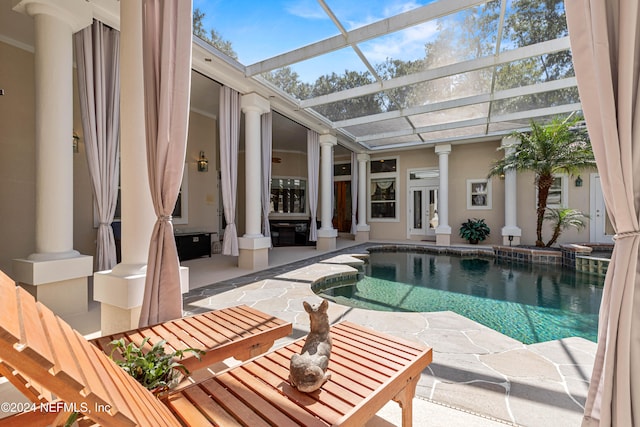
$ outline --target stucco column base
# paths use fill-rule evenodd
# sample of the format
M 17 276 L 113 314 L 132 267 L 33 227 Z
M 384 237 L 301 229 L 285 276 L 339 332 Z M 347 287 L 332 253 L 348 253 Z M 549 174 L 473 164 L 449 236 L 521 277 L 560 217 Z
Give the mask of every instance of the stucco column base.
M 338 233 L 336 229 L 322 229 L 322 228 L 318 230 L 317 236 L 316 249 L 323 252 L 335 250 L 336 248 L 336 241 Z
M 357 225 L 356 230 L 355 241 L 360 242 L 365 242 L 370 240 L 370 227 L 367 223 L 367 225 Z
M 355 241 L 358 242 L 366 242 L 370 240 L 370 232 L 368 231 L 362 231 L 358 230 L 355 236 Z
M 238 267 L 242 269 L 252 270 L 263 269 L 269 267 L 269 262 L 268 251 L 271 246 L 271 239 L 268 237 L 258 236 L 260 237 L 250 237 L 246 236 L 238 239 L 239 248 Z
M 437 227 L 435 231 L 436 237 L 436 245 L 441 246 L 451 246 L 451 226 L 442 226 L 442 225 Z
M 143 299 L 146 276 L 145 272 L 123 276 L 114 275 L 112 270 L 94 273 L 94 300 L 101 302 L 101 335 L 107 335 L 133 329 L 138 327 L 141 308 Z M 189 268 L 180 266 L 181 294 L 187 293 L 189 289 Z
M 28 291 L 38 301 L 45 305 L 58 315 L 63 316 L 80 314 L 88 312 L 88 277 L 93 273 L 93 256 L 80 255 L 70 258 L 47 260 L 13 259 L 13 266 L 14 277 L 18 284 Z
M 502 228 L 501 232 L 503 239 L 502 244 L 506 246 L 516 246 L 520 244 L 521 240 L 521 230 L 519 227 L 511 226 L 506 226 Z M 511 236 L 512 240 L 510 242 L 509 238 Z

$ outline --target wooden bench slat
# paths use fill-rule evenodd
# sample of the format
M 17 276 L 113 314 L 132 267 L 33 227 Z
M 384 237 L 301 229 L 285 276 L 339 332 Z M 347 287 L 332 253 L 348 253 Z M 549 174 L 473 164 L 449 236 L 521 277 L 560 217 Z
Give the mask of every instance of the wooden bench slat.
M 211 347 L 211 345 L 205 342 L 208 341 L 208 337 L 200 332 L 199 330 L 183 319 L 178 319 L 178 320 L 167 323 L 164 327 L 168 332 L 177 337 L 180 341 L 184 343 L 185 347 L 194 348 L 204 350 Z
M 273 425 L 264 420 L 260 415 L 230 391 L 224 387 L 216 378 L 204 381 L 199 387 L 215 401 L 215 403 L 226 410 L 229 416 L 239 421 L 241 420 L 243 425 L 260 427 Z M 287 420 L 284 420 L 283 427 L 287 424 Z
M 255 377 L 246 374 L 245 369 L 235 369 L 216 377 L 216 380 L 245 402 L 250 407 L 257 413 L 268 419 L 274 424 L 279 426 L 292 425 L 304 425 L 309 427 L 326 425 L 297 405 L 293 405 L 288 398 L 277 391 L 267 386 L 262 381 L 256 381 Z
M 370 338 L 374 337 L 378 338 L 381 342 L 391 342 L 401 347 L 406 351 L 411 352 L 416 355 L 421 354 L 424 348 L 418 343 L 404 339 L 394 335 L 379 332 L 348 321 L 344 321 L 336 324 L 335 332 L 343 330 L 349 331 L 350 333 L 354 333 L 357 331 L 363 335 Z
M 77 335 L 75 331 L 65 324 L 62 328 L 61 327 L 70 349 L 72 349 L 79 366 L 84 379 L 83 383 L 85 387 L 82 393 L 88 398 L 100 405 L 112 405 L 110 397 L 105 388 L 102 376 L 105 372 L 97 372 L 93 362 L 82 344 L 83 337 Z
M 149 330 L 156 335 L 158 341 L 162 340 L 166 342 L 165 346 L 165 352 L 171 353 L 172 352 L 185 349 L 189 347 L 182 339 L 175 334 L 175 332 L 168 328 L 164 325 L 156 325 Z
M 233 312 L 235 321 L 242 322 L 238 324 L 244 324 L 249 328 L 254 328 L 260 330 L 267 330 L 285 323 L 283 320 L 271 316 L 245 305 L 241 306 L 231 307 L 226 311 L 230 314 Z
M 212 424 L 215 419 L 215 423 L 222 426 L 243 426 L 240 422 L 234 418 L 221 406 L 199 387 L 192 387 L 185 391 L 184 395 L 188 398 L 189 402 L 201 413 L 207 417 L 207 422 Z M 268 426 L 263 420 L 256 416 L 248 420 L 244 419 L 245 425 L 258 426 Z M 188 424 L 196 426 L 206 425 L 202 421 L 198 423 L 198 418 L 193 418 L 189 417 Z
M 362 397 L 341 386 L 341 379 L 332 372 L 332 376 L 330 380 L 323 385 L 323 391 L 328 394 L 324 396 L 322 404 L 314 397 L 318 392 L 310 393 L 300 393 L 300 396 L 294 395 L 298 398 L 293 399 L 297 404 L 301 404 L 311 412 L 315 413 L 316 406 L 318 406 L 320 414 L 326 412 L 325 405 L 335 412 L 338 417 L 348 413 Z M 275 363 L 268 358 L 258 358 L 251 363 L 246 365 L 246 369 L 252 374 L 266 382 L 275 388 L 282 387 L 282 388 L 291 387 L 288 383 L 289 369 Z M 289 397 L 294 397 L 293 393 Z
M 375 335 L 370 335 L 364 334 L 358 331 L 347 331 L 337 328 L 333 335 L 336 340 L 348 340 L 354 346 L 360 344 L 362 348 L 366 347 L 374 350 L 374 353 L 379 352 L 388 356 L 394 356 L 389 358 L 391 360 L 395 360 L 399 363 L 405 363 L 403 362 L 416 356 L 420 352 L 403 346 L 395 341 L 386 340 Z
M 48 400 L 43 396 L 38 388 L 33 385 L 30 379 L 24 378 L 20 372 L 16 371 L 10 366 L 4 362 L 0 361 L 0 376 L 4 376 L 13 386 L 32 402 L 37 404 L 42 403 L 46 403 Z
M 216 312 L 205 313 L 204 316 L 208 318 L 212 322 L 216 324 L 220 329 L 220 333 L 227 337 L 228 339 L 232 340 L 238 337 L 243 337 L 249 334 L 249 332 L 245 330 L 237 324 L 237 320 L 233 317 L 227 312 L 220 312 L 216 311 Z
M 395 355 L 384 352 L 374 347 L 367 347 L 360 343 L 352 341 L 343 341 L 336 338 L 333 342 L 333 348 L 337 352 L 347 349 L 349 354 L 356 355 L 360 358 L 365 359 L 379 367 L 382 371 L 380 372 L 392 372 L 398 368 L 396 367 L 403 366 L 409 359 L 396 357 Z
M 28 357 L 44 366 L 48 369 L 54 365 L 54 361 L 51 348 L 49 346 L 49 342 L 41 322 L 41 319 L 32 296 L 27 291 L 22 288 L 18 288 L 17 294 L 19 314 L 20 330 L 21 330 L 20 343 L 23 347 L 20 350 L 25 357 Z
M 330 361 L 328 370 L 332 375 L 330 380 L 324 384 L 323 389 L 337 398 L 333 401 L 328 403 L 331 407 L 342 414 L 347 413 L 361 398 L 373 389 L 364 388 L 359 385 L 354 384 L 352 380 L 342 375 L 340 371 L 334 371 L 331 360 Z M 289 370 L 289 364 L 284 365 L 275 361 L 269 357 L 262 357 L 253 361 L 258 365 L 277 374 L 282 379 L 288 382 Z M 354 387 L 358 392 L 354 392 Z
M 54 375 L 59 377 L 64 381 L 74 386 L 79 390 L 83 389 L 83 378 L 81 374 L 75 358 L 70 348 L 66 345 L 60 345 L 60 343 L 66 343 L 66 339 L 57 318 L 49 309 L 44 310 L 39 310 L 42 319 L 42 323 L 48 336 L 50 341 L 50 345 L 53 350 L 55 362 L 54 366 L 52 367 Z
M 350 367 L 343 366 L 340 362 L 341 360 L 344 364 L 344 359 L 337 358 L 332 356 L 330 359 L 331 366 L 330 371 L 339 373 L 343 377 L 348 379 L 352 382 L 358 384 L 359 394 L 366 395 L 380 385 L 382 381 L 373 379 L 369 376 L 364 375 L 361 371 L 355 371 Z M 279 364 L 288 368 L 291 356 L 294 352 L 290 347 L 285 347 L 283 349 L 265 356 Z M 352 391 L 357 391 L 352 386 Z M 295 352 L 299 353 L 299 349 Z M 377 372 L 375 375 L 379 375 Z
M 3 286 L 0 287 L 0 301 L 2 301 L 2 310 L 0 310 L 0 337 L 7 342 L 12 344 L 18 342 L 21 336 L 20 327 L 19 323 L 15 320 L 19 318 L 18 310 L 17 295 L 18 287 L 16 286 L 14 281 L 2 273 L 0 277 L 3 281 Z

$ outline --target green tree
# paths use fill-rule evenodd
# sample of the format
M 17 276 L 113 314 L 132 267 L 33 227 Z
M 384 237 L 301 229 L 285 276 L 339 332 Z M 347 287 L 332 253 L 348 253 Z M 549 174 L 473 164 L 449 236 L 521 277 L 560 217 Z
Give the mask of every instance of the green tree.
M 515 48 L 527 46 L 563 37 L 568 34 L 563 0 L 514 0 L 505 18 L 504 33 L 502 40 L 503 45 L 511 45 Z M 574 76 L 571 52 L 568 49 L 561 51 L 524 59 L 496 67 L 496 90 L 502 90 L 551 81 Z M 547 107 L 575 102 L 579 100 L 576 87 L 497 101 L 493 105 L 493 111 L 498 114 L 509 113 L 526 109 Z
M 551 221 L 553 225 L 553 234 L 546 246 L 549 247 L 555 243 L 562 232 L 568 228 L 573 227 L 579 230 L 583 229 L 586 225 L 585 219 L 589 217 L 582 212 L 574 209 L 566 208 L 561 208 L 559 209 L 548 209 L 545 214 L 545 219 Z
M 234 50 L 230 41 L 224 39 L 215 29 L 211 29 L 207 32 L 204 27 L 203 21 L 206 15 L 197 7 L 193 12 L 193 34 L 211 45 L 220 51 L 237 60 L 238 56 Z
M 309 98 L 309 94 L 311 90 L 310 85 L 301 81 L 299 75 L 288 66 L 266 73 L 261 74 L 264 78 L 279 88 L 300 100 Z
M 515 132 L 511 135 L 518 139 L 520 143 L 501 147 L 499 149 L 514 148 L 503 157 L 505 158 L 495 161 L 489 172 L 490 177 L 504 174 L 509 169 L 532 171 L 535 175 L 535 181 L 538 191 L 537 216 L 536 229 L 537 235 L 536 246 L 545 246 L 542 235 L 542 227 L 546 212 L 548 195 L 556 173 L 566 173 L 572 176 L 584 168 L 592 168 L 596 166 L 592 149 L 585 127 L 581 125 L 582 118 L 577 116 L 564 118 L 557 117 L 549 124 L 544 126 L 532 121 L 530 132 Z

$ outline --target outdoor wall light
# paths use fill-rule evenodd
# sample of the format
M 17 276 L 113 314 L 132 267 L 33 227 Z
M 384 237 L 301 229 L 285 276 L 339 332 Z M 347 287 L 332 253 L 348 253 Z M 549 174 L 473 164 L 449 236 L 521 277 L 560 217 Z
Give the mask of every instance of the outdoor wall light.
M 582 187 L 583 181 L 581 177 L 579 176 L 578 176 L 575 181 L 575 186 L 578 187 Z
M 207 172 L 208 170 L 208 159 L 204 156 L 204 151 L 200 151 L 200 156 L 198 161 L 197 162 L 197 170 L 200 172 Z

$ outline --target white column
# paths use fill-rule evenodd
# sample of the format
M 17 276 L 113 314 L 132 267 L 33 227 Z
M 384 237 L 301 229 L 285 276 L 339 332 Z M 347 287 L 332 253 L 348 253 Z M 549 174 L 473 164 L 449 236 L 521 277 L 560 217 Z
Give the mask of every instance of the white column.
M 121 159 L 120 163 L 121 201 L 121 263 L 113 268 L 114 274 L 122 276 L 145 273 L 148 259 L 149 244 L 156 217 L 150 192 L 147 165 L 144 99 L 142 28 L 142 8 L 140 2 L 121 2 L 120 35 L 120 73 L 121 95 L 120 103 L 121 113 Z
M 517 225 L 517 171 L 512 168 L 505 170 L 504 182 L 505 188 L 505 224 L 501 231 L 503 239 L 503 245 L 519 245 L 522 232 Z M 502 139 L 502 146 L 509 146 L 518 143 L 518 139 L 511 137 L 506 137 Z M 516 148 L 508 147 L 505 150 L 505 156 L 512 154 Z
M 367 163 L 370 159 L 369 154 L 357 154 L 358 166 L 358 214 L 357 233 L 355 239 L 357 241 L 368 241 L 370 237 L 370 226 L 366 223 L 367 213 L 367 176 L 366 171 Z
M 245 228 L 246 232 L 244 237 L 264 237 L 261 233 L 261 185 L 262 179 L 261 168 L 261 115 L 270 111 L 269 101 L 254 93 L 246 95 L 242 95 L 241 106 L 245 116 L 245 173 L 246 187 L 245 194 L 246 214 Z
M 108 271 L 96 272 L 94 276 L 94 300 L 101 302 L 101 333 L 108 334 L 137 327 L 143 298 L 150 239 L 156 218 L 150 193 L 146 157 L 146 138 L 144 104 L 142 25 L 142 4 L 137 1 L 120 1 L 120 74 L 121 96 L 120 102 L 121 116 L 120 130 L 121 138 L 120 180 L 121 184 L 121 262 Z M 180 267 L 182 292 L 188 291 L 188 268 Z
M 35 53 L 34 57 L 35 75 L 35 173 L 36 191 L 35 252 L 24 259 L 14 260 L 14 271 L 17 281 L 58 314 L 71 314 L 88 311 L 87 277 L 93 272 L 93 257 L 79 254 L 73 247 L 73 153 L 72 149 L 73 125 L 73 64 L 72 37 L 74 32 L 92 23 L 91 7 L 83 3 L 74 8 L 65 3 L 41 0 L 24 0 L 16 3 L 14 10 L 30 15 L 34 18 Z
M 444 144 L 435 146 L 435 152 L 439 158 L 439 180 L 438 203 L 438 213 L 439 223 L 435 231 L 436 235 L 436 245 L 450 246 L 451 228 L 449 224 L 448 210 L 449 188 L 448 189 L 449 162 L 448 157 L 451 152 L 451 144 Z
M 318 231 L 317 249 L 324 251 L 332 250 L 336 248 L 336 244 L 337 230 L 333 228 L 332 223 L 333 177 L 333 148 L 337 143 L 337 139 L 334 135 L 324 134 L 319 136 L 319 141 L 321 152 L 320 176 L 321 180 L 321 227 Z
M 270 239 L 263 236 L 261 232 L 261 216 L 262 212 L 261 203 L 262 174 L 261 157 L 261 115 L 270 111 L 270 104 L 268 100 L 254 93 L 241 96 L 241 107 L 245 117 L 245 235 L 239 239 L 239 250 L 238 267 L 252 270 L 268 267 L 268 249 L 270 245 Z

